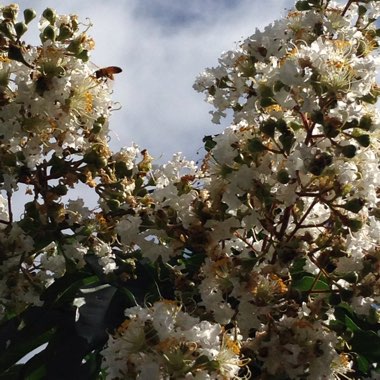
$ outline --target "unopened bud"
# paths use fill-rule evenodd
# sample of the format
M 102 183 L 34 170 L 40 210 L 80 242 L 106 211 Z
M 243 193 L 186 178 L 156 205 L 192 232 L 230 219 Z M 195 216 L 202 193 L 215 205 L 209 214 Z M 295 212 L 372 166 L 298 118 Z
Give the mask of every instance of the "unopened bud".
M 43 41 L 49 40 L 54 41 L 55 41 L 56 35 L 55 28 L 50 25 L 49 25 L 43 30 L 42 35 Z
M 24 15 L 24 20 L 26 24 L 27 24 L 33 20 L 36 16 L 36 12 L 32 9 L 28 8 L 29 9 L 25 9 L 23 13 Z
M 56 17 L 57 16 L 55 10 L 54 10 L 51 8 L 47 8 L 43 11 L 42 15 L 44 18 L 50 22 L 50 24 L 54 24 Z
M 28 29 L 27 25 L 23 22 L 19 22 L 15 24 L 14 27 L 16 34 L 17 38 L 19 39 Z

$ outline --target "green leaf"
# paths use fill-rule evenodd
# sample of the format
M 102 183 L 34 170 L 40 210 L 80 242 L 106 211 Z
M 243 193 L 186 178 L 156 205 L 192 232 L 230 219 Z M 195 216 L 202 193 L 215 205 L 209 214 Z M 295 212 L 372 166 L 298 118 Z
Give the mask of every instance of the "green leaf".
M 292 286 L 296 289 L 300 291 L 304 291 L 306 292 L 314 290 L 328 290 L 330 289 L 328 284 L 320 279 L 315 282 L 315 277 L 311 276 L 304 276 L 304 277 L 298 280 L 294 281 Z
M 367 331 L 359 330 L 354 333 L 353 338 L 349 342 L 352 347 L 352 350 L 371 362 L 380 362 L 380 337 L 376 333 L 372 331 Z
M 346 327 L 351 331 L 354 332 L 360 331 L 361 330 L 359 326 L 347 315 L 345 315 L 344 318 Z
M 366 374 L 367 373 L 368 373 L 370 367 L 369 364 L 368 360 L 363 356 L 362 355 L 358 355 L 356 359 L 356 362 L 358 366 L 358 369 L 362 372 Z
M 82 288 L 79 296 L 85 298 L 85 304 L 79 308 L 79 319 L 76 323 L 76 329 L 78 336 L 85 338 L 90 346 L 94 346 L 101 342 L 105 342 L 108 336 L 106 329 L 109 327 L 107 321 L 107 314 L 109 311 L 112 299 L 117 289 L 107 284 L 102 285 L 102 286 Z
M 24 338 L 22 342 L 20 339 L 13 344 L 11 344 L 5 352 L 3 352 L 0 358 L 0 372 L 4 372 L 10 367 L 32 351 L 48 341 L 53 335 L 56 329 L 52 328 L 47 328 L 46 331 L 42 332 L 25 331 L 25 327 L 23 333 Z
M 88 275 L 88 273 L 78 272 L 74 272 L 74 273 L 66 275 L 58 279 L 50 286 L 46 290 L 40 298 L 48 304 L 53 303 L 57 305 L 61 305 L 71 303 L 80 288 L 83 287 L 98 284 L 99 282 L 99 277 L 94 275 Z

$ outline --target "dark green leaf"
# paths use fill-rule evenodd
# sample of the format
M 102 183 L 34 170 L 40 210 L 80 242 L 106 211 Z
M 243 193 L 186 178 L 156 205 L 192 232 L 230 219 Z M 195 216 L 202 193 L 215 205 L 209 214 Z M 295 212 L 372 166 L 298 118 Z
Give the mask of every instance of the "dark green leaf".
M 293 282 L 293 287 L 298 290 L 301 291 L 322 290 L 330 290 L 329 285 L 325 282 L 321 280 L 317 280 L 315 283 L 315 278 L 311 276 L 305 276 L 301 279 Z
M 349 342 L 352 347 L 352 350 L 357 353 L 364 357 L 371 362 L 380 362 L 380 337 L 376 333 L 372 331 L 367 331 L 359 330 L 354 333 L 353 337 Z

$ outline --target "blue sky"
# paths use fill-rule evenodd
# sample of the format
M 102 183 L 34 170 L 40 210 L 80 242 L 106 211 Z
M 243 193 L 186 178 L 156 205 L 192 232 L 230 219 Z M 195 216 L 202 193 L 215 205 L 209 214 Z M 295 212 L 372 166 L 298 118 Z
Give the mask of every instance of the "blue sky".
M 212 124 L 208 112 L 212 108 L 203 101 L 203 95 L 195 92 L 192 88 L 196 75 L 208 66 L 217 66 L 217 60 L 222 51 L 234 48 L 237 41 L 252 34 L 256 27 L 262 28 L 272 21 L 285 15 L 285 9 L 293 5 L 293 0 L 191 0 L 131 0 L 106 2 L 101 0 L 65 1 L 56 2 L 45 0 L 24 0 L 19 2 L 21 9 L 32 7 L 40 14 L 43 9 L 49 6 L 64 14 L 78 14 L 80 19 L 85 22 L 89 17 L 94 25 L 88 33 L 95 38 L 96 48 L 92 55 L 92 62 L 101 67 L 113 65 L 120 66 L 124 72 L 117 76 L 114 85 L 114 100 L 119 102 L 123 108 L 112 115 L 111 124 L 111 146 L 115 150 L 135 142 L 142 148 L 147 148 L 150 153 L 161 162 L 168 160 L 176 151 L 181 151 L 189 158 L 196 160 L 201 158 L 201 154 L 195 154 L 202 146 L 202 136 L 217 133 L 222 128 Z M 36 42 L 38 34 L 36 31 L 29 36 Z

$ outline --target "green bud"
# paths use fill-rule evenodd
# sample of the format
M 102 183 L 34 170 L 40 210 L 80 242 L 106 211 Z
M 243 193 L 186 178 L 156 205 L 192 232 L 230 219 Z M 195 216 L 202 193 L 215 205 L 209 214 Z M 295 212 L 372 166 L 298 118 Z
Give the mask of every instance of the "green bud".
M 327 166 L 331 165 L 332 161 L 333 161 L 332 156 L 327 153 L 323 152 L 324 153 L 318 153 L 313 159 L 310 163 L 308 168 L 309 172 L 317 176 L 321 175 L 323 171 Z
M 366 147 L 368 147 L 370 144 L 370 136 L 367 134 L 363 135 L 362 135 L 355 137 L 355 138 L 361 146 Z
M 279 140 L 281 143 L 284 151 L 288 154 L 289 154 L 292 147 L 295 141 L 294 134 L 292 133 L 285 133 L 287 134 L 282 134 L 279 138 Z
M 364 16 L 367 11 L 367 8 L 363 5 L 359 5 L 358 9 L 358 13 L 360 17 Z
M 100 123 L 96 121 L 95 121 L 91 130 L 91 133 L 96 134 L 98 134 L 102 129 L 103 125 Z
M 372 125 L 372 118 L 368 115 L 366 115 L 361 118 L 359 123 L 358 128 L 368 131 L 371 129 Z
M 214 96 L 216 92 L 216 87 L 213 85 L 211 85 L 208 89 L 209 94 L 212 96 Z
M 311 120 L 316 123 L 321 124 L 323 124 L 324 120 L 324 115 L 322 111 L 316 110 L 317 111 L 313 111 L 311 115 Z
M 13 34 L 14 32 L 13 24 L 6 19 L 0 23 L 0 32 L 5 36 L 13 40 L 14 38 Z
M 107 204 L 111 211 L 116 211 L 120 208 L 120 204 L 121 204 L 119 200 L 113 199 L 109 199 L 108 201 L 107 199 Z
M 262 98 L 270 98 L 274 96 L 274 94 L 272 88 L 272 87 L 264 85 L 260 85 L 259 88 L 260 94 Z
M 211 135 L 205 135 L 202 140 L 205 144 L 204 145 L 206 151 L 209 152 L 215 147 L 217 143 L 213 140 L 213 136 Z
M 348 272 L 350 273 L 346 273 L 342 278 L 344 280 L 352 284 L 357 283 L 358 279 L 358 274 L 355 272 Z
M 365 201 L 359 198 L 355 199 L 353 199 L 349 201 L 345 204 L 342 207 L 348 211 L 350 211 L 354 213 L 358 213 L 363 207 L 365 203 Z
M 9 83 L 9 76 L 10 74 L 8 70 L 0 70 L 0 86 L 3 87 L 7 87 Z
M 353 158 L 355 155 L 357 150 L 356 146 L 350 144 L 342 147 L 342 153 L 345 157 L 349 158 Z
M 93 166 L 98 169 L 106 167 L 108 163 L 108 161 L 106 157 L 100 156 L 102 155 L 94 150 L 88 151 L 90 152 L 85 153 L 83 157 L 83 161 L 88 164 Z
M 131 176 L 131 171 L 132 170 L 128 169 L 127 164 L 123 161 L 117 161 L 115 164 L 115 171 L 117 178 L 119 178 L 128 177 L 130 174 Z
M 262 107 L 267 107 L 277 104 L 277 103 L 273 98 L 269 98 L 270 97 L 266 98 L 262 98 L 260 101 L 261 108 Z
M 277 180 L 282 184 L 286 184 L 290 181 L 290 177 L 288 171 L 285 169 L 281 169 L 277 174 Z
M 250 139 L 248 143 L 248 148 L 250 152 L 254 153 L 261 152 L 267 150 L 267 149 L 258 138 L 252 138 L 254 139 Z
M 58 184 L 60 185 L 55 186 L 52 190 L 54 193 L 60 196 L 63 196 L 67 194 L 68 190 L 66 186 L 62 184 Z
M 284 134 L 289 134 L 291 133 L 289 128 L 285 120 L 283 119 L 278 119 L 276 123 L 276 127 L 279 131 L 280 132 Z
M 42 16 L 46 19 L 53 25 L 56 19 L 56 11 L 51 8 L 47 8 L 43 11 Z
M 351 229 L 352 232 L 357 232 L 362 228 L 363 224 L 364 223 L 360 220 L 356 219 L 348 219 L 344 224 Z
M 33 20 L 36 16 L 36 12 L 32 9 L 28 8 L 29 9 L 25 9 L 23 13 L 24 15 L 24 20 L 26 24 L 27 24 Z
M 277 80 L 274 85 L 274 91 L 277 92 L 281 90 L 285 85 L 279 80 Z
M 22 151 L 18 151 L 16 154 L 17 160 L 22 161 L 20 162 L 24 162 L 26 158 L 24 152 Z
M 336 293 L 332 293 L 329 298 L 329 303 L 334 306 L 335 306 L 341 303 L 341 299 L 340 295 Z
M 325 123 L 323 126 L 323 130 L 326 136 L 326 137 L 333 138 L 339 135 L 339 131 L 333 123 Z
M 297 1 L 295 6 L 298 11 L 304 11 L 312 9 L 312 8 L 308 1 Z
M 82 42 L 82 38 L 80 37 L 73 40 L 72 40 L 67 48 L 68 51 L 75 54 L 76 55 L 82 52 L 83 50 Z
M 14 26 L 17 38 L 19 39 L 28 29 L 27 25 L 23 22 L 19 22 L 14 25 Z
M 85 49 L 79 52 L 79 53 L 75 55 L 76 57 L 77 58 L 83 61 L 84 62 L 88 62 L 89 58 L 89 54 L 88 50 Z
M 55 29 L 50 25 L 49 25 L 43 30 L 42 35 L 42 40 L 45 41 L 49 40 L 54 41 L 55 41 L 56 35 Z
M 298 123 L 292 121 L 292 122 L 289 123 L 289 127 L 294 131 L 298 131 L 298 130 L 302 129 L 302 125 Z
M 264 134 L 273 138 L 275 133 L 276 121 L 273 119 L 271 118 L 267 120 L 263 122 L 263 123 L 260 127 L 260 131 L 264 133 Z
M 370 93 L 368 93 L 360 98 L 361 101 L 371 104 L 375 104 L 379 95 L 378 93 L 368 92 Z
M 353 292 L 352 290 L 344 289 L 340 289 L 340 294 L 342 301 L 349 302 L 350 302 L 353 296 Z

